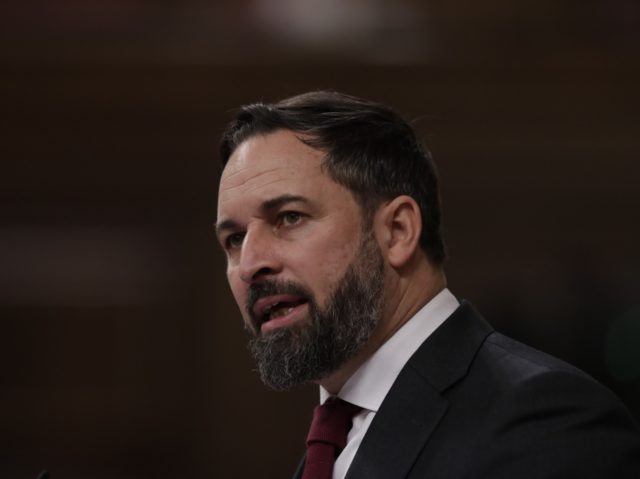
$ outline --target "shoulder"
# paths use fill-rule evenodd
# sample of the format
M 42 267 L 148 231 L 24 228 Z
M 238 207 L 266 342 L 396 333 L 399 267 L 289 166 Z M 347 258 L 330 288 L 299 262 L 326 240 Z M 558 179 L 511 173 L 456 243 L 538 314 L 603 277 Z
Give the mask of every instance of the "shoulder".
M 468 371 L 468 386 L 461 385 L 460 391 L 464 396 L 476 388 L 481 389 L 480 397 L 486 396 L 486 413 L 495 419 L 502 418 L 507 419 L 510 414 L 524 416 L 537 425 L 546 422 L 565 423 L 568 428 L 573 422 L 592 421 L 597 417 L 605 415 L 609 417 L 614 413 L 625 423 L 636 426 L 633 419 L 621 401 L 607 388 L 583 371 L 557 358 L 516 341 L 501 334 L 494 332 L 487 337 Z M 456 392 L 452 390 L 452 397 L 456 397 Z
M 604 477 L 633 477 L 640 469 L 640 433 L 630 413 L 613 393 L 587 374 L 563 361 L 497 333 L 492 333 L 487 337 L 470 368 L 466 385 L 462 383 L 451 391 L 452 405 L 458 402 L 469 405 L 471 401 L 482 405 L 480 410 L 482 417 L 479 421 L 485 433 L 477 436 L 483 440 L 476 445 L 487 464 L 507 470 L 535 470 L 543 477 Z
M 576 376 L 589 382 L 596 383 L 594 379 L 579 369 L 555 357 L 496 332 L 492 332 L 486 339 L 479 350 L 474 362 L 475 367 L 486 368 L 496 375 L 496 379 L 502 380 L 507 384 L 514 385 L 535 378 L 545 378 L 560 375 Z
M 390 406 L 411 402 L 411 407 L 429 412 L 442 411 L 415 467 L 415 477 L 564 478 L 568 477 L 593 478 L 609 477 L 630 478 L 640 477 L 640 432 L 630 414 L 612 392 L 582 371 L 559 359 L 495 332 L 468 303 L 464 303 L 449 319 L 426 340 L 409 362 L 390 394 Z M 388 414 L 389 408 L 380 411 L 381 415 Z M 395 422 L 385 421 L 386 428 Z

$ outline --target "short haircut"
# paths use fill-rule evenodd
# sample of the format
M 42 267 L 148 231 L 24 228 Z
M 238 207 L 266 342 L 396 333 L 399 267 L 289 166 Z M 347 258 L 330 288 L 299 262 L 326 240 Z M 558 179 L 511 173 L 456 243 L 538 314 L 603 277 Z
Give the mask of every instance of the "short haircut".
M 434 265 L 440 267 L 446 256 L 442 235 L 437 173 L 430 155 L 419 141 L 413 128 L 390 108 L 378 103 L 331 91 L 315 91 L 285 99 L 274 104 L 256 103 L 241 107 L 234 120 L 229 124 L 222 137 L 220 148 L 222 163 L 226 164 L 237 147 L 250 137 L 286 129 L 301 135 L 301 141 L 324 152 L 323 166 L 333 180 L 349 189 L 361 207 L 365 221 L 370 221 L 380 204 L 401 195 L 408 195 L 416 201 L 421 211 L 422 227 L 420 246 Z

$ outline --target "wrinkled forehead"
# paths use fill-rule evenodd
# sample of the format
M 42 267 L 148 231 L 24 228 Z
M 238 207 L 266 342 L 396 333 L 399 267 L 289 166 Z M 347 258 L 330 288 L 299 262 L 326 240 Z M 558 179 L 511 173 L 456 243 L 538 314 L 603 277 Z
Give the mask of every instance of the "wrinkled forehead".
M 250 161 L 244 158 L 236 159 L 232 158 L 227 164 L 221 176 L 219 190 L 221 194 L 228 190 L 240 188 L 253 188 L 270 184 L 274 182 L 294 179 L 300 176 L 303 169 L 307 173 L 311 173 L 308 168 L 303 168 L 304 165 L 283 161 L 281 162 L 271 161 L 266 157 L 264 161 L 256 160 Z
M 232 199 L 237 200 L 251 196 L 266 196 L 283 193 L 298 194 L 305 190 L 313 191 L 332 180 L 323 172 L 322 163 L 324 153 L 305 144 L 291 132 L 283 130 L 268 134 L 251 137 L 239 145 L 230 158 L 222 173 L 219 186 L 219 208 Z

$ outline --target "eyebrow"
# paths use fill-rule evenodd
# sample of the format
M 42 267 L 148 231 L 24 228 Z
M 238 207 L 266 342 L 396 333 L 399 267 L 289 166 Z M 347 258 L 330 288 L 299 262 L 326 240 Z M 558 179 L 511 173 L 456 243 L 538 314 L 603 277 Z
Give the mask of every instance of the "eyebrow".
M 266 215 L 274 210 L 276 210 L 289 203 L 296 202 L 300 202 L 306 204 L 310 203 L 308 199 L 303 196 L 297 195 L 284 194 L 265 201 L 260 206 L 261 213 Z M 216 235 L 220 236 L 224 231 L 236 229 L 240 226 L 235 220 L 227 219 L 215 224 Z
M 293 202 L 301 202 L 309 205 L 309 200 L 303 196 L 295 195 L 284 194 L 279 196 L 272 199 L 267 200 L 263 202 L 260 209 L 263 213 L 267 213 L 280 208 L 286 204 Z

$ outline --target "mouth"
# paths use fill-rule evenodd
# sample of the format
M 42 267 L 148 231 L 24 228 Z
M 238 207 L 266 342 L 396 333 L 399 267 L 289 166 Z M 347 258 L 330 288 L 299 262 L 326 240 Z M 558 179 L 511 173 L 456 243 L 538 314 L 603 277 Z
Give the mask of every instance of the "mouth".
M 291 324 L 303 317 L 307 307 L 307 299 L 299 295 L 285 294 L 280 294 L 264 297 L 256 301 L 252 309 L 254 320 L 256 325 L 262 333 L 268 332 Z

